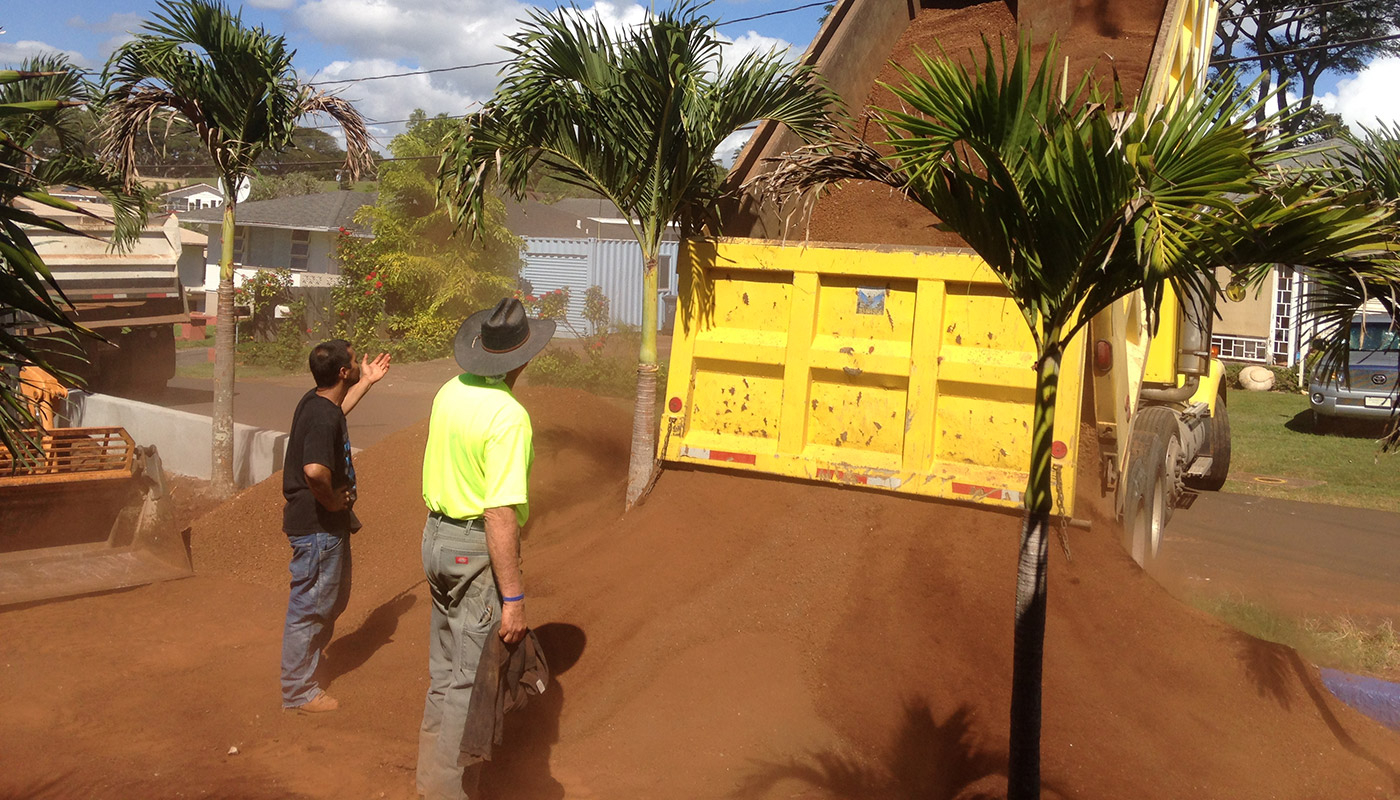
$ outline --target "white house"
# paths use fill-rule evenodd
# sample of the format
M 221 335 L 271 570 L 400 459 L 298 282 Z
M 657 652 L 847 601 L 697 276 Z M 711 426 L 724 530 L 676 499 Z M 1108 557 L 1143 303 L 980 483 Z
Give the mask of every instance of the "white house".
M 233 254 L 236 286 L 260 269 L 291 269 L 294 287 L 329 287 L 335 285 L 339 272 L 334 260 L 337 240 L 342 228 L 351 236 L 372 237 L 367 227 L 355 224 L 354 215 L 361 207 L 375 203 L 378 194 L 350 191 L 330 192 L 239 203 L 237 207 Z M 208 236 L 207 253 L 204 277 L 204 313 L 211 318 L 217 315 L 219 259 L 222 248 L 222 210 L 215 208 L 197 211 L 181 216 L 181 221 L 205 224 Z
M 211 208 L 221 208 L 223 204 L 223 194 L 215 187 L 205 183 L 198 183 L 163 193 L 160 197 L 163 211 L 185 212 Z

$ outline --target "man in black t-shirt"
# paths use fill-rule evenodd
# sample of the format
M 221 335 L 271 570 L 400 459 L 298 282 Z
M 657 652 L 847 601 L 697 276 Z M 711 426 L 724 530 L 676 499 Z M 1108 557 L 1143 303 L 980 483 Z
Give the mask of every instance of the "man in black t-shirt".
M 336 339 L 315 346 L 308 361 L 317 386 L 302 398 L 294 412 L 283 469 L 283 529 L 292 548 L 290 592 L 283 641 L 281 676 L 283 708 L 312 712 L 334 711 L 339 704 L 321 689 L 313 677 L 323 649 L 332 636 L 335 621 L 348 602 L 351 575 L 350 534 L 361 527 L 353 511 L 357 490 L 346 417 L 373 384 L 387 373 L 390 358 L 385 354 L 356 363 L 354 350 L 347 341 Z

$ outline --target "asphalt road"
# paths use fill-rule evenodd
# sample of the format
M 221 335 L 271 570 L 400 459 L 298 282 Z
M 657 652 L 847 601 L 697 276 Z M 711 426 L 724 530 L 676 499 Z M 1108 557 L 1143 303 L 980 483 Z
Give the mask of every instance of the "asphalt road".
M 1231 594 L 1269 605 L 1281 611 L 1301 615 L 1352 614 L 1363 618 L 1400 620 L 1400 514 L 1225 493 L 1202 493 L 1191 508 L 1177 510 L 1170 522 L 1153 575 L 1178 597 Z M 387 435 L 427 418 L 436 389 L 458 372 L 449 359 L 392 366 L 389 375 L 377 384 L 348 418 L 352 444 L 366 449 Z M 235 418 L 238 422 L 285 432 L 298 399 L 313 385 L 308 377 L 242 379 L 236 383 Z M 177 377 L 156 403 L 207 416 L 212 404 L 212 381 Z
M 386 377 L 377 383 L 347 418 L 352 445 L 361 449 L 371 446 L 386 436 L 428 417 L 435 392 L 459 371 L 449 359 L 402 365 L 394 363 Z M 272 430 L 288 431 L 297 401 L 315 385 L 308 375 L 235 380 L 234 415 L 236 422 Z M 206 416 L 211 415 L 213 395 L 212 380 L 178 377 L 170 381 L 163 395 L 157 398 L 140 398 L 147 402 Z
M 1347 615 L 1400 622 L 1400 514 L 1220 492 L 1201 494 L 1190 509 L 1176 511 L 1167 528 L 1154 576 L 1178 596 L 1236 594 L 1290 613 L 1312 615 Z

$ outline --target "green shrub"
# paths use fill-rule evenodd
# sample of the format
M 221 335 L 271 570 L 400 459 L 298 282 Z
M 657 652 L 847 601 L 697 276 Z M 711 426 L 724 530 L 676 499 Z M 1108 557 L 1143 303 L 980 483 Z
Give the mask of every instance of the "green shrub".
M 411 316 L 390 318 L 387 325 L 391 339 L 379 343 L 382 350 L 390 353 L 393 358 L 402 362 L 413 362 L 441 358 L 452 354 L 454 336 L 460 324 L 460 320 L 444 318 L 429 308 Z
M 535 383 L 575 388 L 601 395 L 627 397 L 635 393 L 636 368 L 634 362 L 627 359 L 600 355 L 581 355 L 571 347 L 563 345 L 551 345 L 532 361 L 529 371 L 530 380 Z
M 526 374 L 532 383 L 575 388 L 599 395 L 629 398 L 635 397 L 637 373 L 635 360 L 629 357 L 609 356 L 589 349 L 582 354 L 574 347 L 566 344 L 552 344 L 533 360 Z M 665 392 L 668 371 L 665 363 L 659 366 L 657 390 L 659 397 Z

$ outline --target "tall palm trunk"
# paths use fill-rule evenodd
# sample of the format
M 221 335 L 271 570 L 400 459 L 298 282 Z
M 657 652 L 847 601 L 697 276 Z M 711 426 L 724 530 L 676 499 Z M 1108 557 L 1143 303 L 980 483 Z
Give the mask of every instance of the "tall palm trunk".
M 236 200 L 231 191 L 226 199 L 223 211 L 219 285 L 215 339 L 214 394 L 212 412 L 212 489 L 216 497 L 225 498 L 232 496 L 235 490 L 233 470 L 234 451 L 233 436 L 233 400 L 235 335 L 233 241 L 235 233 L 235 214 Z M 238 182 L 225 178 L 225 186 L 236 186 Z
M 650 480 L 656 457 L 656 387 L 658 370 L 657 359 L 657 332 L 658 258 L 654 251 L 644 255 L 641 345 L 638 359 L 636 396 L 627 489 L 627 508 L 631 508 L 640 498 Z
M 1018 560 L 1009 753 L 1008 800 L 1034 800 L 1040 797 L 1040 746 L 1043 646 L 1045 633 L 1047 592 L 1047 548 L 1052 500 L 1051 462 L 1054 436 L 1053 426 L 1061 356 L 1058 330 L 1047 334 L 1046 345 L 1038 363 L 1031 447 L 1031 461 L 1027 487 L 1027 514 L 1023 527 Z

